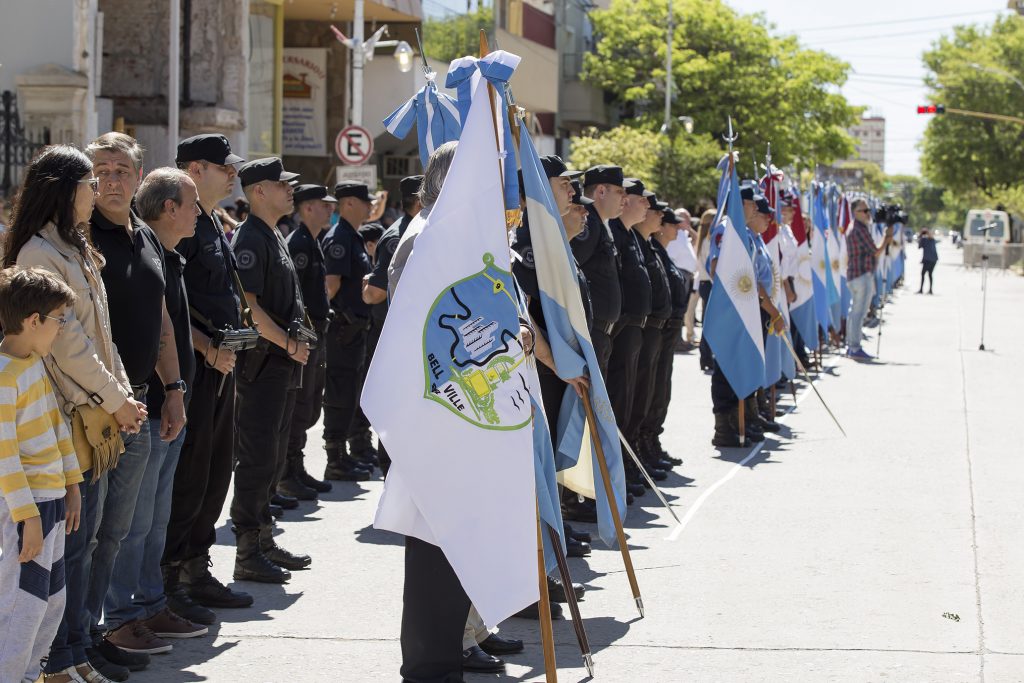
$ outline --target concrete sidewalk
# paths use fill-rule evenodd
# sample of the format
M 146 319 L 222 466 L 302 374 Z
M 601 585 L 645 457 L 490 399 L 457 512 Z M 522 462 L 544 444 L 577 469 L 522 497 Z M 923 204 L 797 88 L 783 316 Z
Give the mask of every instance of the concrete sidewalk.
M 990 271 L 985 352 L 980 352 L 980 273 L 959 267 L 959 253 L 944 246 L 936 275 L 936 295 L 916 295 L 918 254 L 912 251 L 908 284 L 885 311 L 880 361 L 863 365 L 829 356 L 818 385 L 850 436 L 844 439 L 814 396 L 805 387 L 779 438 L 770 438 L 759 451 L 712 449 L 709 378 L 699 371 L 695 352 L 677 356 L 666 448 L 686 461 L 665 487 L 687 525 L 669 541 L 674 525 L 650 493 L 629 509 L 628 535 L 648 616 L 638 620 L 618 551 L 595 550 L 589 561 L 569 560 L 575 579 L 588 585 L 581 609 L 594 654 L 597 681 L 775 681 L 1024 682 L 1024 450 L 1014 429 L 1022 415 L 1017 389 L 1024 385 L 1024 278 Z M 314 555 L 313 567 L 282 587 L 245 584 L 257 596 L 254 609 L 219 612 L 222 620 L 207 637 L 180 643 L 131 680 L 143 682 L 398 681 L 403 553 L 400 539 L 370 527 L 382 483 L 339 484 L 316 505 L 307 504 L 281 521 L 283 546 Z M 510 658 L 506 676 L 467 676 L 467 680 L 544 680 L 537 623 L 511 619 L 501 633 L 526 640 L 527 652 Z M 559 681 L 587 679 L 569 620 L 555 623 Z M 214 552 L 215 573 L 229 579 L 234 551 L 226 519 Z M 311 471 L 322 472 L 323 452 L 312 458 Z M 878 327 L 864 345 L 874 355 Z

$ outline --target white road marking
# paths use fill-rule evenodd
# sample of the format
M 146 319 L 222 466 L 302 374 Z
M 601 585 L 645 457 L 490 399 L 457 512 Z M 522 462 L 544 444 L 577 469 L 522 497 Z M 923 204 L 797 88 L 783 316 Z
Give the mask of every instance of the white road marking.
M 678 539 L 688 524 L 692 520 L 703 504 L 716 490 L 735 476 L 749 462 L 760 453 L 767 441 L 762 441 L 741 461 L 731 468 L 727 474 L 702 493 L 686 513 L 679 524 L 665 540 L 674 542 Z M 798 394 L 793 406 L 784 416 L 777 418 L 777 422 L 783 422 L 786 417 L 800 404 L 807 394 L 814 391 L 809 386 L 805 386 L 803 390 Z

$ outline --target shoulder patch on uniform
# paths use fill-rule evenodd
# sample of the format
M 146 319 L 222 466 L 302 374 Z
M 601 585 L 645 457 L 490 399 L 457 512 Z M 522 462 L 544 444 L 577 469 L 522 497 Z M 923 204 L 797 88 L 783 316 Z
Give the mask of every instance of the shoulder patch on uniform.
M 523 264 L 530 269 L 535 269 L 535 258 L 532 245 L 526 245 L 521 251 Z
M 335 243 L 330 246 L 328 252 L 330 257 L 337 259 L 340 259 L 344 257 L 346 252 L 344 245 L 339 243 Z
M 300 252 L 294 256 L 294 264 L 297 269 L 303 269 L 307 266 L 309 262 L 309 258 L 307 254 Z
M 252 250 L 244 249 L 237 252 L 236 259 L 239 269 L 246 270 L 254 266 L 256 262 L 256 255 Z

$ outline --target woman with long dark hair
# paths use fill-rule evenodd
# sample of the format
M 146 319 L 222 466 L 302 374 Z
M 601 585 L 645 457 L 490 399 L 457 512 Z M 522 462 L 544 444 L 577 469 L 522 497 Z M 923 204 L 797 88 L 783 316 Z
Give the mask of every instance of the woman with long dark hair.
M 44 362 L 65 416 L 70 420 L 76 406 L 98 406 L 113 416 L 124 432 L 138 432 L 145 417 L 145 407 L 133 400 L 130 385 L 111 339 L 106 293 L 100 273 L 104 261 L 88 239 L 88 222 L 92 212 L 97 182 L 92 175 L 92 164 L 82 152 L 68 144 L 48 147 L 30 163 L 13 210 L 10 228 L 4 236 L 3 265 L 40 266 L 54 273 L 73 289 L 77 295 L 63 331 Z M 95 484 L 104 474 L 89 449 L 75 450 L 85 480 L 80 486 L 83 504 L 80 527 L 66 536 L 65 555 L 66 606 L 63 620 L 48 657 L 44 680 L 60 683 L 85 680 L 94 683 L 107 683 L 108 679 L 96 670 L 108 664 L 85 653 L 91 646 L 86 613 L 83 606 L 88 545 L 97 528 Z

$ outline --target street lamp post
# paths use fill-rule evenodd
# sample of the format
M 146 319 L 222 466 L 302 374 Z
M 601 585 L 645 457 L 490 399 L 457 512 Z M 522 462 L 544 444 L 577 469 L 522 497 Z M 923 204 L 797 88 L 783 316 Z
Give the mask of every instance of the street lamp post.
M 1004 77 L 1013 81 L 1022 92 L 1024 92 L 1024 84 L 1016 77 L 1012 74 L 1004 70 L 995 67 L 987 66 L 975 63 L 969 63 L 968 66 L 976 70 L 985 72 Z

